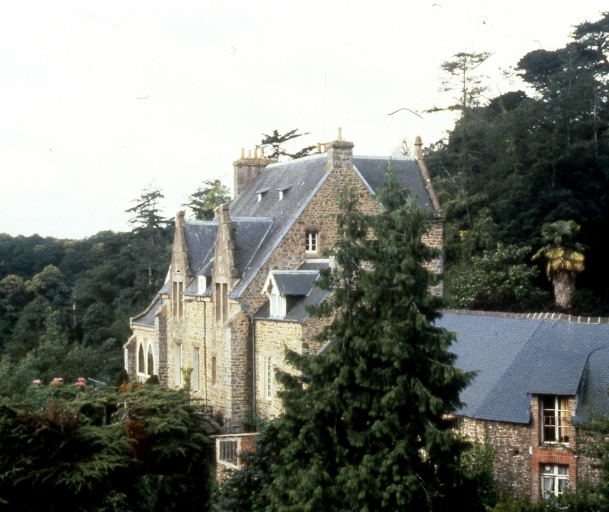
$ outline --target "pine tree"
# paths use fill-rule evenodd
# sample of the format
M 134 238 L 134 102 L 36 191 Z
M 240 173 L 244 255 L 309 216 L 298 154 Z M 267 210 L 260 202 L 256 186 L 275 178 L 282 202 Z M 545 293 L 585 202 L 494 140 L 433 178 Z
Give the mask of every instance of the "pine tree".
M 276 130 L 273 131 L 271 135 L 265 134 L 261 142 L 260 147 L 265 148 L 269 148 L 271 151 L 267 158 L 277 160 L 282 156 L 286 156 L 292 159 L 296 159 L 308 156 L 315 147 L 316 146 L 308 146 L 301 149 L 294 153 L 288 153 L 283 146 L 287 141 L 298 138 L 305 135 L 309 135 L 309 132 L 303 133 L 297 133 L 298 129 L 294 129 L 282 135 Z
M 421 238 L 431 227 L 430 215 L 416 206 L 409 191 L 402 188 L 391 169 L 387 172 L 387 185 L 378 197 L 385 211 L 379 215 L 368 215 L 358 211 L 356 194 L 351 190 L 343 202 L 344 211 L 337 216 L 338 242 L 329 255 L 336 259 L 335 269 L 324 272 L 320 287 L 333 291 L 331 298 L 312 314 L 333 318 L 317 339 L 330 341 L 325 355 L 305 356 L 290 353 L 286 356 L 298 371 L 297 375 L 278 374 L 284 411 L 273 423 L 284 445 L 272 465 L 272 478 L 264 490 L 273 510 L 367 511 L 378 510 L 426 510 L 446 502 L 464 477 L 460 465 L 461 456 L 468 445 L 453 432 L 457 421 L 452 415 L 460 405 L 459 394 L 471 377 L 453 366 L 454 356 L 447 351 L 454 339 L 453 334 L 434 326 L 442 300 L 429 294 L 428 289 L 438 278 L 423 265 L 438 253 L 422 244 Z

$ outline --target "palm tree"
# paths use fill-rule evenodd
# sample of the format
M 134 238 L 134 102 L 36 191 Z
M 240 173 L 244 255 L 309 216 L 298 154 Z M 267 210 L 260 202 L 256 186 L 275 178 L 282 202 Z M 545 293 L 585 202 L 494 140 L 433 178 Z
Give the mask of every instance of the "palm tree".
M 542 257 L 547 260 L 546 271 L 548 278 L 553 284 L 556 307 L 563 310 L 569 310 L 572 305 L 572 299 L 575 288 L 575 275 L 584 270 L 584 256 L 583 252 L 587 247 L 574 240 L 580 230 L 580 226 L 573 220 L 566 221 L 560 220 L 555 222 L 544 224 L 541 231 L 542 238 L 545 245 L 531 258 L 534 260 Z

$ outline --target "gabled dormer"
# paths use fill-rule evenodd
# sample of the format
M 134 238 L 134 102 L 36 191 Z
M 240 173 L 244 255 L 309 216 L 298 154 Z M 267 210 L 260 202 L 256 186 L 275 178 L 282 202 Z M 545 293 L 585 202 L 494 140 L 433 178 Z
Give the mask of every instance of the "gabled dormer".
M 276 270 L 270 272 L 263 288 L 263 293 L 268 296 L 270 309 L 269 314 L 270 318 L 285 319 L 289 312 L 306 297 L 310 294 L 319 275 L 319 270 L 304 270 L 284 271 Z
M 239 278 L 239 274 L 235 262 L 235 246 L 232 235 L 229 207 L 228 205 L 221 205 L 216 210 L 216 219 L 218 223 L 218 229 L 215 247 L 214 264 L 212 275 L 213 281 L 213 297 L 215 312 L 215 320 L 222 323 L 228 321 L 228 295 L 230 291 Z
M 192 279 L 193 274 L 189 264 L 189 259 L 188 254 L 189 250 L 186 238 L 185 230 L 186 226 L 184 210 L 176 214 L 175 230 L 170 273 L 170 286 L 171 308 L 172 316 L 178 318 L 183 318 L 183 292 L 185 288 Z

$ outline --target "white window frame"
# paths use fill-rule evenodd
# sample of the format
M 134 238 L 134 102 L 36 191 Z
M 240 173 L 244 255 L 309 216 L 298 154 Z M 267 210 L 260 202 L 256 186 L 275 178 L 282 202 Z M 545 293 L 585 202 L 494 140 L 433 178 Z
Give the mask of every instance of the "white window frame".
M 545 395 L 540 397 L 540 432 L 542 443 L 547 444 L 569 444 L 569 425 L 570 415 L 568 405 L 569 402 L 568 397 L 557 395 Z M 546 439 L 546 429 L 554 430 L 553 439 Z M 553 410 L 553 414 L 548 413 Z M 547 406 L 552 405 L 552 408 Z
M 307 231 L 305 234 L 305 253 L 319 253 L 319 235 L 318 231 Z
M 217 451 L 218 449 L 217 459 L 221 464 L 238 469 L 239 463 L 240 439 L 218 439 Z
M 564 490 L 569 486 L 569 465 L 551 464 L 542 464 L 541 467 L 540 491 L 543 498 L 547 498 L 553 495 L 558 497 L 563 494 Z
M 205 292 L 207 288 L 207 280 L 206 276 L 198 276 L 198 293 L 200 294 Z
M 175 383 L 176 387 L 181 387 L 182 385 L 182 344 L 177 344 L 177 342 L 174 346 L 174 375 Z
M 275 292 L 278 288 L 274 287 L 269 294 L 270 304 L 270 316 L 277 318 L 284 318 L 286 315 L 286 302 L 285 297 Z
M 200 390 L 200 347 L 192 347 L 192 364 L 193 370 L 191 378 L 191 382 L 192 390 L 196 392 Z
M 272 356 L 264 356 L 263 363 L 263 371 L 262 375 L 264 380 L 264 396 L 267 401 L 272 401 L 273 397 L 274 385 L 274 365 Z

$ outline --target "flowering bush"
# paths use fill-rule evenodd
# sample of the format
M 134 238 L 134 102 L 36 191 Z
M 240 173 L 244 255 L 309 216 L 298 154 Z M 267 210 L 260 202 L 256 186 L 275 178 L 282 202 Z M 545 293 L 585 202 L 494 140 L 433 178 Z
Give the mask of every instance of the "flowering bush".
M 87 384 L 86 383 L 86 379 L 83 377 L 79 377 L 75 385 L 76 386 L 81 389 L 85 388 Z
M 53 387 L 57 388 L 63 386 L 63 378 L 57 378 L 57 377 L 53 379 L 53 381 L 49 384 Z
M 37 380 L 33 380 L 32 383 L 33 386 L 40 386 L 41 384 L 41 380 L 39 379 L 35 379 Z

